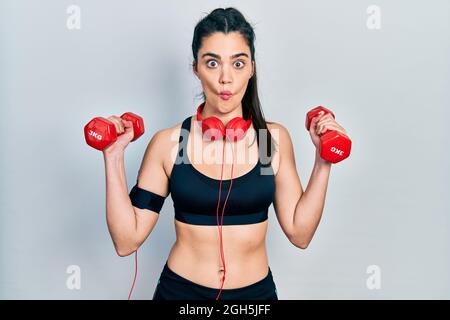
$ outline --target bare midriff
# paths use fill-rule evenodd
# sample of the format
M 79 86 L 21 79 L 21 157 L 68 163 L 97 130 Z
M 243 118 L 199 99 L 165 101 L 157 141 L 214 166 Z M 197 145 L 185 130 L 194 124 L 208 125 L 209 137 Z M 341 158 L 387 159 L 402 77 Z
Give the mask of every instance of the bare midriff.
M 220 257 L 220 240 L 218 226 L 201 226 L 188 224 L 175 220 L 175 226 L 177 239 L 170 252 L 167 263 L 168 267 L 177 274 L 197 284 L 212 288 L 220 289 L 223 272 L 223 264 Z M 268 260 L 266 252 L 265 237 L 267 230 L 268 220 L 259 223 L 243 225 L 222 225 L 222 239 L 226 271 L 223 289 L 231 289 L 245 287 L 265 278 L 268 273 Z

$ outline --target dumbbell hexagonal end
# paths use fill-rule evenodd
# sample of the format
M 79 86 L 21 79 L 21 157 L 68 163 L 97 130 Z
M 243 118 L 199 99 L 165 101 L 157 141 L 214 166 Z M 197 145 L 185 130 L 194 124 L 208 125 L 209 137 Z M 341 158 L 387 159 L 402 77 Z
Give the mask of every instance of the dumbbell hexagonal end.
M 306 116 L 305 126 L 308 131 L 309 131 L 311 122 L 313 118 L 317 116 L 320 111 L 324 111 L 324 115 L 330 113 L 334 119 L 335 117 L 333 113 L 333 112 L 326 108 L 322 106 L 318 106 L 308 112 Z
M 101 151 L 107 147 L 113 142 L 117 140 L 117 134 L 114 123 L 102 117 L 94 117 L 90 122 L 85 125 L 84 129 L 84 133 L 85 139 L 87 144 L 96 149 Z
M 120 117 L 125 120 L 130 121 L 133 123 L 134 136 L 132 140 L 130 141 L 134 141 L 138 139 L 145 131 L 143 118 L 131 112 L 126 112 Z
M 320 137 L 321 145 L 320 156 L 324 159 L 332 163 L 337 163 L 349 157 L 351 151 L 351 147 L 352 143 L 349 137 L 341 133 L 334 130 L 328 130 Z

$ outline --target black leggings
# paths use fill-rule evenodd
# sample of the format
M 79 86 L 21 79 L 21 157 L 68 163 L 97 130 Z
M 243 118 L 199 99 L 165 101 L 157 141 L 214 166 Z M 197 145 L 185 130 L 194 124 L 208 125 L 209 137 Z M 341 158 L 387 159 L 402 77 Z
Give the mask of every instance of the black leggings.
M 215 300 L 218 294 L 220 289 L 210 288 L 193 282 L 177 274 L 170 269 L 166 261 L 153 296 L 153 300 Z M 263 279 L 250 285 L 244 287 L 232 289 L 223 289 L 218 300 L 278 300 L 276 287 L 269 267 L 268 275 Z

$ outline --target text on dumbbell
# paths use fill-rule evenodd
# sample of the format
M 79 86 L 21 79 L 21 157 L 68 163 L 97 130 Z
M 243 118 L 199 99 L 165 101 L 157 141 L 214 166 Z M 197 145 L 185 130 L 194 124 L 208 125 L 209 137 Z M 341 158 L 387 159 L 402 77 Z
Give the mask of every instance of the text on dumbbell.
M 330 151 L 337 154 L 341 156 L 343 156 L 344 151 L 340 150 L 335 147 L 331 147 Z
M 102 135 L 99 134 L 91 130 L 89 131 L 89 135 L 94 137 L 95 138 L 99 140 L 102 140 Z

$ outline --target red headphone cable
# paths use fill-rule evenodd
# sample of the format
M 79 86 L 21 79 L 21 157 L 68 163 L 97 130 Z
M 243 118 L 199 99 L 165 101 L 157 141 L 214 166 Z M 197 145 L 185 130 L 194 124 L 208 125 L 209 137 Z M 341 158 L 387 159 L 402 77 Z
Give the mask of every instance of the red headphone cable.
M 135 273 L 133 283 L 130 291 L 128 296 L 128 300 L 130 300 L 131 296 L 135 283 L 137 275 L 138 269 L 138 259 L 137 254 L 138 250 L 136 250 L 135 253 Z
M 226 140 L 224 140 L 223 153 L 223 157 L 221 175 L 219 190 L 219 196 L 218 203 L 216 211 L 216 218 L 218 225 L 219 232 L 220 238 L 220 243 L 221 259 L 223 263 L 224 272 L 223 276 L 221 280 L 222 282 L 221 287 L 218 294 L 216 298 L 216 300 L 218 300 L 222 291 L 225 280 L 226 272 L 226 267 L 224 254 L 223 247 L 222 232 L 223 218 L 226 205 L 229 196 L 231 191 L 233 178 L 233 172 L 234 160 L 232 160 L 231 176 L 230 185 L 227 196 L 225 200 L 224 205 L 222 210 L 221 221 L 220 225 L 219 227 L 218 216 L 218 212 L 220 201 L 221 193 L 221 189 L 223 173 L 224 157 Z M 231 145 L 232 151 L 232 155 L 233 153 L 233 149 Z

